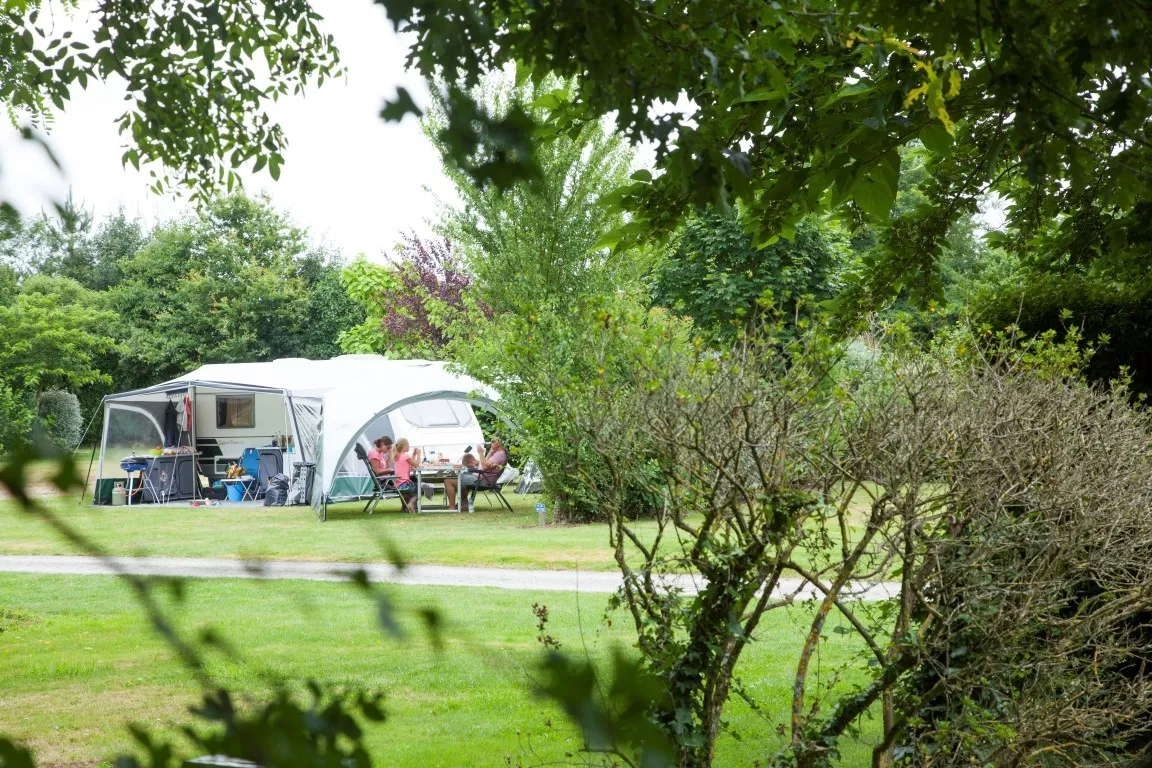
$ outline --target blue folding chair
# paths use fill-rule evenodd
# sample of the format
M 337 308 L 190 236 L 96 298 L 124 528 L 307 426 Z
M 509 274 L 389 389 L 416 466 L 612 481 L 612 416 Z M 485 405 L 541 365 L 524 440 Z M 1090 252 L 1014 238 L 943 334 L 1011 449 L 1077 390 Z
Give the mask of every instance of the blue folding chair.
M 262 495 L 263 489 L 260 483 L 260 460 L 258 450 L 252 447 L 244 449 L 240 459 L 240 464 L 246 474 L 252 479 L 244 483 L 244 500 L 255 500 Z

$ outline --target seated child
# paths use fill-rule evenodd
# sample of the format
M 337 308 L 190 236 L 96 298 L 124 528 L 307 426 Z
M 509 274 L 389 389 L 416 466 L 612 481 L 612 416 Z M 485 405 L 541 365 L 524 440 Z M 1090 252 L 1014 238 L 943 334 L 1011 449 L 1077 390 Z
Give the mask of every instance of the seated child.
M 411 476 L 412 470 L 420 466 L 421 462 L 421 455 L 418 449 L 409 454 L 409 441 L 404 437 L 395 442 L 392 448 L 391 455 L 394 473 L 397 477 L 397 487 L 408 511 L 415 512 L 416 508 L 414 503 L 416 494 L 416 485 Z

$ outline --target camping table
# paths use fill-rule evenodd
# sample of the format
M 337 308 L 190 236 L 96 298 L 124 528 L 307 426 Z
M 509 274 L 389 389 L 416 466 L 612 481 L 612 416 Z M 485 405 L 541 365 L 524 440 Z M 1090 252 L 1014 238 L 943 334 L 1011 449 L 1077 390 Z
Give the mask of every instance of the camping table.
M 132 497 L 134 493 L 139 493 L 142 502 L 144 498 L 144 489 L 146 485 L 149 462 L 147 457 L 133 455 L 122 459 L 120 463 L 121 469 L 126 472 L 127 478 L 126 488 L 127 494 L 127 506 L 132 506 Z M 140 473 L 134 488 L 132 472 Z
M 454 477 L 457 481 L 458 505 L 461 499 L 459 495 L 463 490 L 460 484 L 461 476 L 464 470 L 462 466 L 433 464 L 422 466 L 413 470 L 416 482 L 417 513 L 446 512 L 459 512 L 458 508 L 448 506 L 446 502 L 441 504 L 424 504 L 422 489 L 424 483 L 442 488 L 446 479 Z

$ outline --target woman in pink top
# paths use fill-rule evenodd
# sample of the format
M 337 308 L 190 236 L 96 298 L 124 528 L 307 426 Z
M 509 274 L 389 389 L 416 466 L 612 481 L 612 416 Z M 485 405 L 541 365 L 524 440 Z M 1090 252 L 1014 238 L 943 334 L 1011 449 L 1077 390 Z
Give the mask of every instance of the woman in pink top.
M 415 485 L 411 479 L 411 473 L 413 468 L 420 466 L 421 460 L 419 448 L 409 454 L 409 441 L 405 438 L 400 438 L 394 445 L 391 452 L 393 471 L 397 478 L 397 487 L 409 512 L 415 511 L 414 502 L 416 492 Z
M 391 451 L 393 443 L 392 438 L 385 436 L 374 441 L 374 447 L 368 451 L 367 456 L 376 474 L 381 475 L 389 474 L 391 463 Z

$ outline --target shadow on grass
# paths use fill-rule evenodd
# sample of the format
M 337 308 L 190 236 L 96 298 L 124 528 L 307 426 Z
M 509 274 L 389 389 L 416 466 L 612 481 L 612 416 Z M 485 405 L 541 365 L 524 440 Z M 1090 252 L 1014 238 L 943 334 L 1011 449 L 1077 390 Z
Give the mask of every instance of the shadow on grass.
M 507 525 L 535 525 L 537 521 L 535 506 L 538 496 L 534 495 L 529 497 L 522 497 L 513 502 L 513 512 L 506 511 L 495 500 L 489 506 L 478 501 L 476 511 L 471 513 L 442 511 L 415 514 L 402 509 L 399 500 L 391 499 L 382 501 L 370 515 L 364 511 L 366 502 L 341 502 L 330 505 L 327 510 L 327 522 L 366 522 L 379 521 L 383 524 L 405 524 L 405 520 L 415 524 L 433 520 L 448 520 L 464 526 L 492 523 Z

